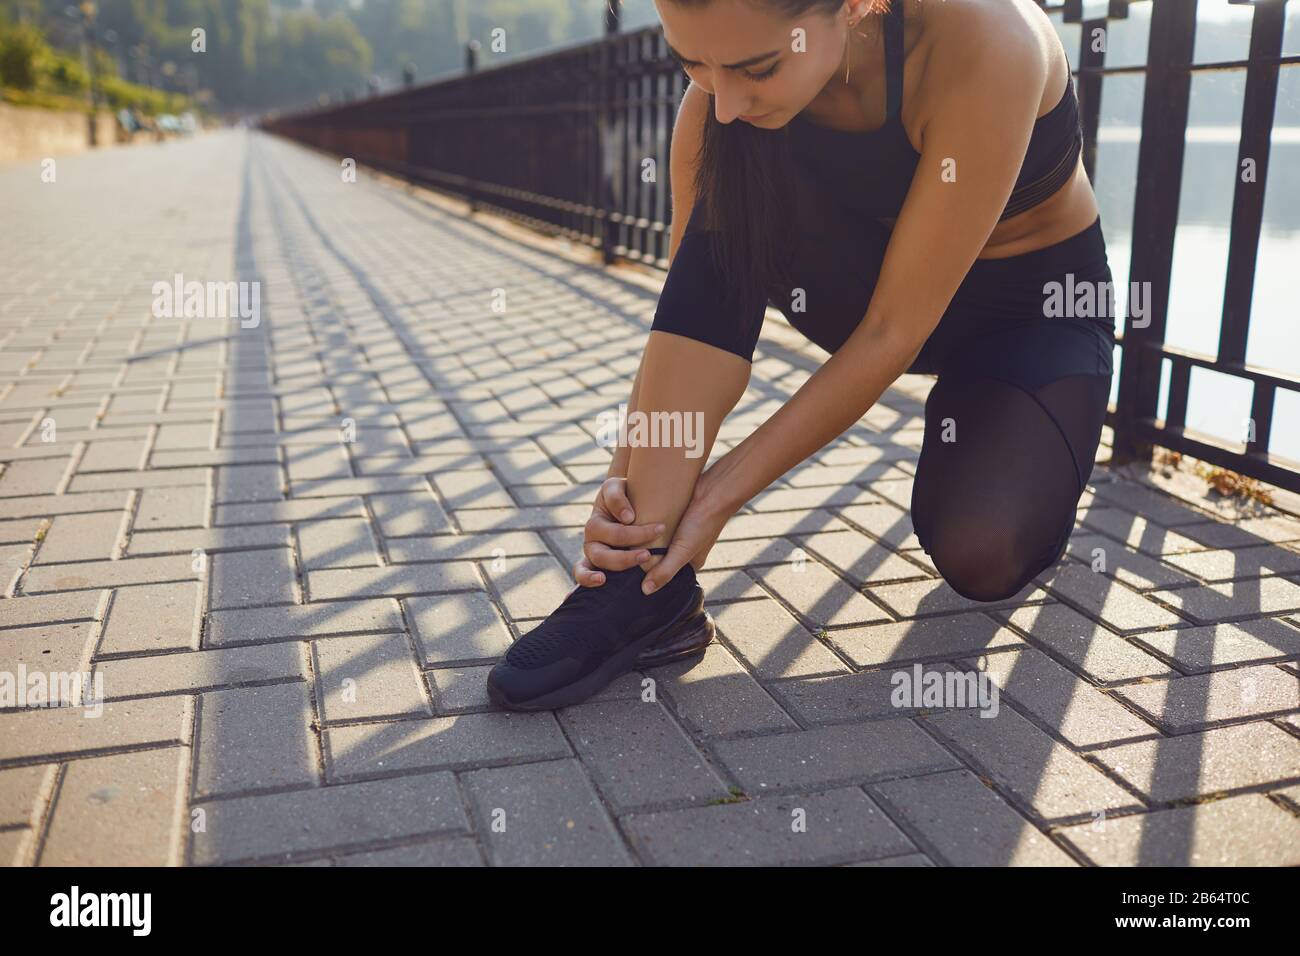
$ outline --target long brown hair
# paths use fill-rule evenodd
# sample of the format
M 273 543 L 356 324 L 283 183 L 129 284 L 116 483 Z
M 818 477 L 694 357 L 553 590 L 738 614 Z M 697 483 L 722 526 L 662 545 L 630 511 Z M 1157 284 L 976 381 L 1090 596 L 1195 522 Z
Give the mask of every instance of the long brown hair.
M 732 288 L 757 289 L 774 298 L 787 296 L 794 283 L 790 273 L 790 233 L 796 219 L 792 189 L 796 177 L 786 127 L 768 131 L 738 120 L 723 125 L 716 118 L 713 94 L 708 95 L 709 107 L 699 150 L 694 186 L 711 238 L 711 247 L 718 272 Z M 829 16 L 841 6 L 844 0 L 752 0 L 790 19 L 809 13 Z M 892 0 L 867 0 L 868 14 L 887 12 Z M 668 0 L 679 7 L 703 7 L 713 0 Z

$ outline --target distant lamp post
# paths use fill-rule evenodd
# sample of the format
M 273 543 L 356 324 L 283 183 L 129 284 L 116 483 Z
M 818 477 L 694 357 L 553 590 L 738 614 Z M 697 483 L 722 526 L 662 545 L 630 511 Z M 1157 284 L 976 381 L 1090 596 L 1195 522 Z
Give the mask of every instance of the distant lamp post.
M 97 145 L 96 115 L 98 108 L 98 94 L 97 71 L 94 54 L 94 23 L 96 12 L 96 4 L 90 0 L 85 0 L 79 5 L 67 5 L 63 13 L 70 19 L 79 22 L 81 29 L 81 40 L 80 45 L 83 68 L 88 78 L 88 103 L 89 107 L 88 130 L 88 141 L 91 146 Z

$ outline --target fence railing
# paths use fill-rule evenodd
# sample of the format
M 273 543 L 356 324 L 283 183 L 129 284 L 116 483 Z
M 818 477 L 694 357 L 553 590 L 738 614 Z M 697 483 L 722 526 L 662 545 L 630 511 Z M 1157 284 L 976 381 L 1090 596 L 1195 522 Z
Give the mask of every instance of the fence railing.
M 1129 282 L 1145 284 L 1149 307 L 1138 323 L 1123 315 L 1117 340 L 1121 351 L 1117 399 L 1108 413 L 1116 461 L 1147 459 L 1157 444 L 1300 493 L 1300 463 L 1270 451 L 1279 389 L 1300 399 L 1300 376 L 1246 362 L 1280 70 L 1300 66 L 1300 55 L 1282 56 L 1287 0 L 1227 0 L 1227 4 L 1253 7 L 1248 57 L 1230 62 L 1193 62 L 1198 0 L 1037 0 L 1048 13 L 1080 28 L 1076 75 L 1087 173 L 1094 182 L 1102 95 L 1108 75 L 1145 75 L 1135 186 Z M 604 38 L 479 71 L 470 50 L 466 74 L 395 93 L 270 119 L 262 125 L 274 133 L 407 177 L 537 228 L 600 249 L 607 263 L 624 258 L 666 268 L 671 214 L 668 152 L 674 115 L 688 80 L 671 58 L 658 26 L 621 34 L 616 11 L 608 11 Z M 1252 174 L 1235 176 L 1217 355 L 1201 354 L 1165 342 L 1193 75 L 1214 71 L 1245 71 L 1245 92 L 1240 120 L 1237 171 L 1249 165 Z M 1239 442 L 1189 428 L 1186 421 L 1193 369 L 1209 369 L 1248 383 L 1253 396 Z M 1142 65 L 1106 66 L 1106 45 L 1096 37 L 1141 4 L 1150 10 L 1149 45 Z

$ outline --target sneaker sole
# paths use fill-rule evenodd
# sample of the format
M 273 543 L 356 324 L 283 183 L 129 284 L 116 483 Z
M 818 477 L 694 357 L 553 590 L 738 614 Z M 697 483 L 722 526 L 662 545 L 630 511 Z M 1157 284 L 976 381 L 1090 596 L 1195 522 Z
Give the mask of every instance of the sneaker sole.
M 649 648 L 670 637 L 674 631 L 685 626 L 698 627 L 690 623 L 693 617 L 680 617 L 650 632 L 612 656 L 593 672 L 573 683 L 526 701 L 509 701 L 502 697 L 495 686 L 488 682 L 487 691 L 489 699 L 500 708 L 516 711 L 552 710 L 583 702 L 623 674 L 636 670 L 640 656 Z M 706 624 L 711 630 L 713 622 L 710 617 Z M 683 609 L 683 616 L 691 609 Z
M 693 657 L 702 655 L 707 647 L 714 639 L 716 632 L 715 624 L 709 612 L 703 612 L 701 621 L 689 621 L 681 625 L 682 633 L 678 635 L 665 635 L 661 643 L 646 650 L 637 660 L 635 669 L 655 667 Z

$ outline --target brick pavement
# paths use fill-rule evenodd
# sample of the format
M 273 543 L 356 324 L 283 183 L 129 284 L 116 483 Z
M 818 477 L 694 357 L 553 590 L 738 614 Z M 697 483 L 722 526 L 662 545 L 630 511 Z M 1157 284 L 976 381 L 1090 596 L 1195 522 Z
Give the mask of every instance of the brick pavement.
M 55 708 L 13 698 L 0 705 L 0 859 L 9 864 L 682 864 L 1300 864 L 1300 519 L 1210 499 L 1190 475 L 1094 473 L 1066 559 L 1011 601 L 976 605 L 947 588 L 917 544 L 906 512 L 929 379 L 906 375 L 856 427 L 752 501 L 727 527 L 702 578 L 720 635 L 702 661 L 624 677 L 589 702 L 556 713 L 506 714 L 491 709 L 482 685 L 491 662 L 563 598 L 607 452 L 593 441 L 600 414 L 625 402 L 655 304 L 654 284 L 630 269 L 601 270 L 553 240 L 523 240 L 368 174 L 344 184 L 333 160 L 266 137 L 230 131 L 197 139 L 60 159 L 52 185 L 31 165 L 0 169 L 0 344 L 0 563 L 0 675 L 88 672 L 102 680 L 102 703 Z M 815 369 L 820 352 L 769 320 L 746 399 L 723 427 L 715 455 L 741 440 Z M 185 280 L 262 283 L 260 319 L 155 316 L 153 283 Z M 965 708 L 892 705 L 892 675 L 918 665 L 945 675 L 986 674 L 1002 691 L 996 717 Z

